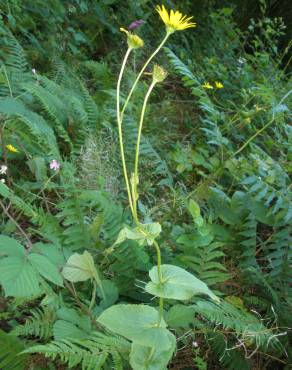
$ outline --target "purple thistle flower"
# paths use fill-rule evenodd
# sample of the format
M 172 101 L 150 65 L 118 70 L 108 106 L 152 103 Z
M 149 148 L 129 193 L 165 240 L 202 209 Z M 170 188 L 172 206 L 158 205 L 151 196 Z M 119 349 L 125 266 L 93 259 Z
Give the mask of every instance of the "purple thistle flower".
M 60 164 L 61 163 L 57 162 L 57 160 L 53 159 L 50 163 L 50 169 L 56 171 L 60 169 Z
M 128 26 L 128 30 L 132 31 L 133 30 L 139 27 L 143 24 L 145 23 L 145 21 L 141 19 L 139 20 L 134 21 Z

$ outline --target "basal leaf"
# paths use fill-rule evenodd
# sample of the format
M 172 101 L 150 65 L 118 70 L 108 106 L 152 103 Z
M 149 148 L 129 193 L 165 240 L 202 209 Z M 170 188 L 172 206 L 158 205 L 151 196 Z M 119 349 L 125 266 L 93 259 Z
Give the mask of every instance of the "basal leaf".
M 139 344 L 152 347 L 156 345 L 161 345 L 168 342 L 167 333 L 169 333 L 167 329 L 164 320 L 161 320 L 160 326 L 158 326 L 159 318 L 159 312 L 154 308 L 146 305 L 124 304 L 120 304 L 118 305 L 112 306 L 106 310 L 99 316 L 97 321 L 111 331 Z

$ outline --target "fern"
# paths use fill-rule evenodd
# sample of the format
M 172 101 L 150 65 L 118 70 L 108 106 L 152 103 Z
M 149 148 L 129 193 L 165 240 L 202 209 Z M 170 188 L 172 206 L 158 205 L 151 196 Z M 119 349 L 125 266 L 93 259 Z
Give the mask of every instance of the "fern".
M 223 301 L 219 305 L 209 302 L 199 301 L 194 307 L 195 311 L 201 315 L 214 325 L 222 327 L 222 328 L 234 331 L 237 338 L 248 346 L 252 342 L 256 347 L 260 347 L 266 349 L 270 346 L 275 348 L 279 348 L 279 342 L 277 338 L 277 332 L 272 327 L 271 329 L 265 326 L 262 321 L 258 319 L 255 315 L 250 314 L 245 308 L 238 309 L 233 305 Z
M 27 318 L 25 324 L 17 326 L 11 333 L 16 336 L 33 336 L 38 337 L 44 340 L 46 340 L 52 337 L 52 326 L 54 322 L 56 317 L 55 312 L 48 308 L 44 307 L 43 309 L 39 309 L 31 310 L 30 314 L 31 316 Z
M 85 370 L 94 370 L 115 368 L 116 369 L 123 369 L 122 364 L 122 358 L 127 358 L 130 350 L 130 343 L 123 339 L 118 337 L 110 337 L 100 333 L 95 333 L 90 339 L 84 340 L 66 340 L 54 341 L 45 345 L 38 345 L 30 348 L 24 351 L 26 353 L 41 353 L 54 360 L 59 357 L 62 362 L 68 365 L 69 368 L 79 365 Z M 113 365 L 117 365 L 117 367 L 113 367 Z

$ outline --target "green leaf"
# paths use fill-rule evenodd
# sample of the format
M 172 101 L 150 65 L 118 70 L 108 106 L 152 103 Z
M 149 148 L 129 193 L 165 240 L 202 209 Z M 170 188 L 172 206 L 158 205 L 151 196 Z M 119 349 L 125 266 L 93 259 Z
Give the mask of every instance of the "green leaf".
M 191 298 L 195 295 L 201 294 L 209 296 L 212 299 L 219 302 L 219 298 L 210 290 L 206 284 L 185 270 L 179 267 L 171 265 L 161 265 L 162 284 L 159 283 L 159 279 L 158 275 L 157 266 L 153 267 L 150 271 L 149 274 L 151 281 L 146 285 L 145 290 L 149 293 L 156 296 L 164 298 L 183 300 L 186 300 Z
M 88 337 L 91 332 L 91 323 L 89 317 L 79 314 L 76 310 L 63 307 L 57 311 L 57 315 L 58 319 L 55 323 L 53 327 L 54 339 L 59 340 L 69 338 L 83 339 Z
M 187 306 L 181 304 L 177 304 L 177 305 L 172 306 L 166 315 L 166 321 L 168 325 L 172 328 L 187 328 L 194 320 L 195 315 L 196 311 L 193 307 Z
M 17 241 L 14 239 L 4 235 L 0 235 L 0 257 L 3 256 L 13 256 L 24 257 L 25 255 L 25 250 L 23 246 Z
M 103 309 L 105 309 L 111 306 L 117 301 L 119 296 L 119 292 L 117 287 L 114 282 L 113 282 L 109 280 L 102 280 L 102 286 L 103 290 L 102 291 L 99 287 L 97 290 L 97 295 L 101 298 L 100 305 Z
M 161 232 L 161 226 L 160 224 L 155 222 L 155 223 L 142 224 L 138 227 L 132 229 L 126 226 L 120 231 L 117 239 L 115 243 L 113 244 L 116 245 L 120 244 L 123 242 L 128 239 L 137 241 L 140 245 L 142 245 L 146 242 L 148 245 L 152 245 L 154 241 L 158 236 Z
M 38 295 L 41 291 L 39 285 L 39 277 L 37 272 L 31 265 L 28 260 L 24 258 L 14 257 L 7 257 L 0 260 L 0 281 L 3 286 L 6 296 L 21 297 L 26 297 Z
M 72 282 L 76 282 L 85 281 L 89 279 L 95 279 L 100 286 L 100 280 L 97 271 L 95 267 L 93 258 L 89 252 L 85 251 L 83 254 L 74 253 L 74 254 L 70 256 L 67 262 L 62 271 L 64 278 Z
M 0 329 L 0 368 L 4 370 L 24 370 L 28 368 L 27 359 L 28 361 L 28 355 L 20 353 L 25 349 L 23 342 L 16 337 L 10 334 L 8 334 Z
M 153 347 L 143 346 L 134 342 L 131 347 L 130 358 L 130 363 L 133 369 L 138 370 L 157 370 L 166 369 L 167 365 L 171 358 L 175 349 L 176 345 L 176 341 L 175 337 L 172 333 L 168 332 L 167 339 L 168 337 L 168 342 L 164 345 Z
M 131 304 L 133 305 L 120 304 L 118 305 L 112 306 L 106 310 L 99 316 L 97 321 L 111 331 L 139 344 L 146 346 L 154 347 L 155 345 L 159 346 L 169 342 L 169 340 L 167 336 L 168 332 L 163 318 L 160 323 L 160 327 L 158 327 L 159 317 L 158 311 L 154 308 L 149 306 Z
M 63 281 L 62 276 L 59 271 L 57 267 L 47 258 L 46 257 L 39 254 L 34 253 L 30 253 L 28 257 L 29 260 L 39 273 L 41 275 L 46 279 L 55 284 L 59 286 L 63 286 Z

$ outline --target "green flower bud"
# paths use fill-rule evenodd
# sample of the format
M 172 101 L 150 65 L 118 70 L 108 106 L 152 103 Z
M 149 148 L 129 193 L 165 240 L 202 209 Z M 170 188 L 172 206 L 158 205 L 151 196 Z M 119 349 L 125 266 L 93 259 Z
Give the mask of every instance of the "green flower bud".
M 157 83 L 160 82 L 164 81 L 168 74 L 166 70 L 165 70 L 160 66 L 156 64 L 155 63 L 153 70 L 153 75 L 152 73 L 153 78 L 153 82 Z
M 144 46 L 144 41 L 137 35 L 133 34 L 125 29 L 124 28 L 120 28 L 120 31 L 126 33 L 127 37 L 127 41 L 129 48 L 136 49 Z

